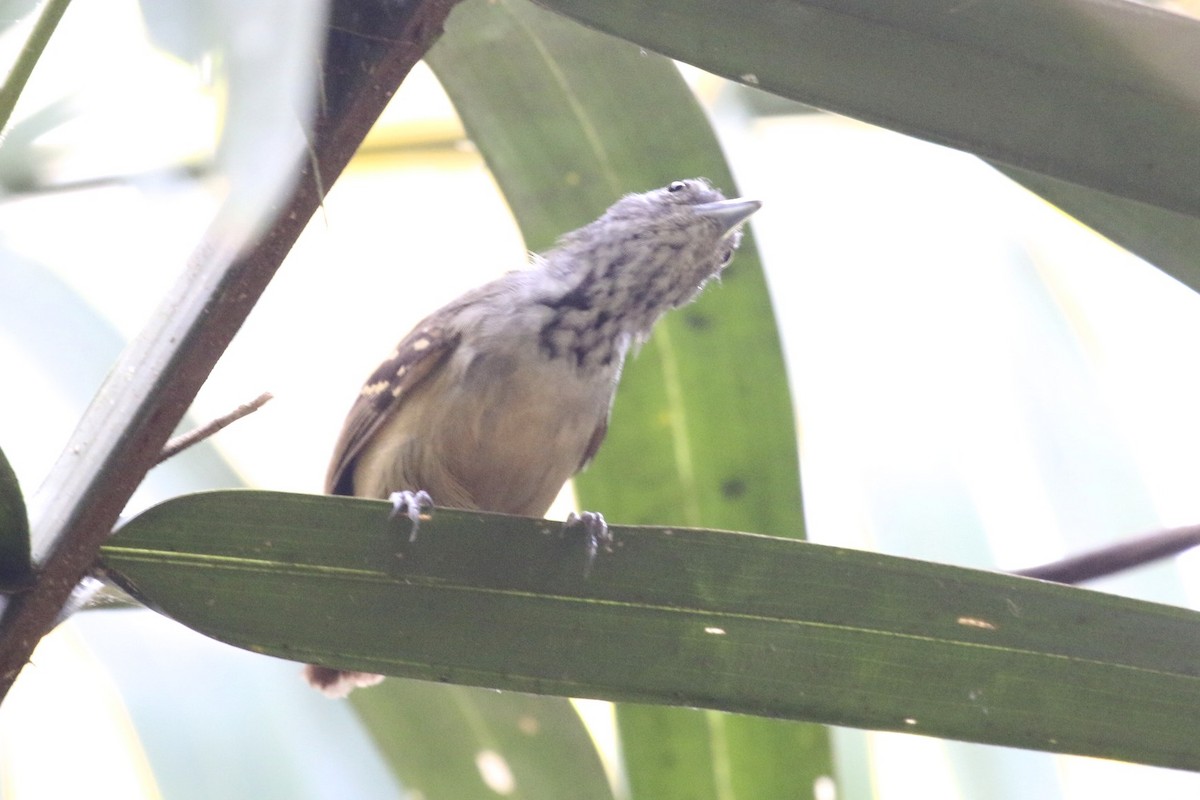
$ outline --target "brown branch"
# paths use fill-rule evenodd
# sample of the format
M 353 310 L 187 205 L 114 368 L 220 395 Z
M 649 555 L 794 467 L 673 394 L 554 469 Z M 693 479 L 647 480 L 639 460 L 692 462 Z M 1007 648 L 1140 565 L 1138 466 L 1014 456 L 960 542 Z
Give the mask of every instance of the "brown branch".
M 31 509 L 39 579 L 33 589 L 10 598 L 0 617 L 0 698 L 4 697 L 41 638 L 50 630 L 73 590 L 92 564 L 129 498 L 157 460 L 164 444 L 322 199 L 321 189 L 339 175 L 405 76 L 441 33 L 443 21 L 458 0 L 334 0 L 322 66 L 323 101 L 313 126 L 311 156 L 298 167 L 299 179 L 271 226 L 254 245 L 238 253 L 215 224 L 200 243 L 183 277 L 165 298 L 153 322 L 125 350 L 34 499 Z
M 272 399 L 273 395 L 268 392 L 264 392 L 250 402 L 240 405 L 228 413 L 194 429 L 171 439 L 166 443 L 160 453 L 156 464 L 160 464 L 188 448 L 210 437 L 234 422 L 256 411 Z
M 1075 584 L 1113 574 L 1178 554 L 1200 544 L 1200 524 L 1154 532 L 1046 564 L 1015 571 L 1013 574 L 1067 584 Z

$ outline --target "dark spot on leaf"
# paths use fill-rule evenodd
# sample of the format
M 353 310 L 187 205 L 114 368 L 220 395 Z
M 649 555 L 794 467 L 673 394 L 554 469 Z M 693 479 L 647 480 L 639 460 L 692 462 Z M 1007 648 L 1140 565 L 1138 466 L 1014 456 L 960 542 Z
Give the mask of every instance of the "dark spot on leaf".
M 735 499 L 744 495 L 747 490 L 747 486 L 743 480 L 736 478 L 731 478 L 723 482 L 721 486 L 721 491 L 723 496 L 728 499 Z
M 696 330 L 707 330 L 713 326 L 712 318 L 702 312 L 690 311 L 684 313 L 684 320 L 686 325 L 690 328 Z

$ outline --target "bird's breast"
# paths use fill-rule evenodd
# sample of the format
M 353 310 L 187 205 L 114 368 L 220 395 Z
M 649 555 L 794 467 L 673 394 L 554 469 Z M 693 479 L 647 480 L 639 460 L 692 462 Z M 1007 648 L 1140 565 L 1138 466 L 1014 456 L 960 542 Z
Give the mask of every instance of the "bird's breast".
M 465 353 L 458 401 L 444 409 L 439 438 L 449 471 L 469 491 L 480 509 L 531 515 L 543 515 L 565 483 L 578 468 L 597 428 L 606 423 L 616 383 L 615 370 L 592 370 L 584 374 L 566 361 L 532 351 L 521 354 L 483 352 Z

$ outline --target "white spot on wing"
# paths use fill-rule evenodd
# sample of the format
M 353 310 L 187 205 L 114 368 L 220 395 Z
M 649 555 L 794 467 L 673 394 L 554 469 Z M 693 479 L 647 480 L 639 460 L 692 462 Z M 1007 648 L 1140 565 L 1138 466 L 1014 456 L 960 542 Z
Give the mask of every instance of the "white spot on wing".
M 360 392 L 363 397 L 371 398 L 377 396 L 387 389 L 390 385 L 388 381 L 379 381 L 365 385 Z

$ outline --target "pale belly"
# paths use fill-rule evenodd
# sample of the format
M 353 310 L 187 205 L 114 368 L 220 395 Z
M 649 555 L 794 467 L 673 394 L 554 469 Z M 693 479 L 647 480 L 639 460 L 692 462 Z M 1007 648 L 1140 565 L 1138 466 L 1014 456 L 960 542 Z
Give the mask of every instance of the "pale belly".
M 563 363 L 537 358 L 519 365 L 512 359 L 466 360 L 421 388 L 405 402 L 376 438 L 377 444 L 363 452 L 355 469 L 355 494 L 383 498 L 397 490 L 426 490 L 436 504 L 534 516 L 543 515 L 567 480 L 576 472 L 599 426 L 606 423 L 617 371 L 586 381 Z

